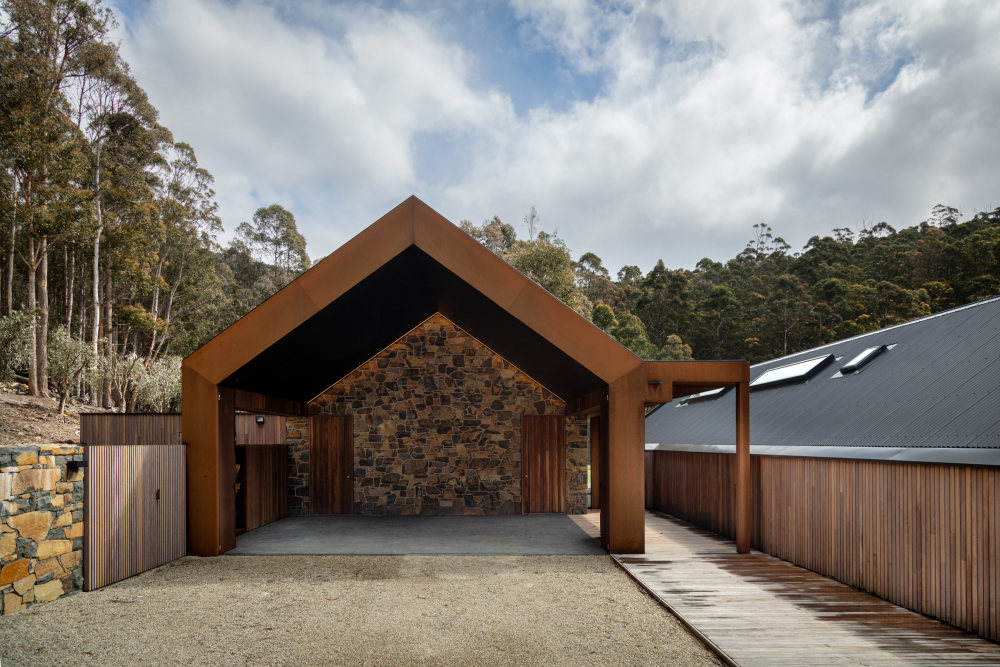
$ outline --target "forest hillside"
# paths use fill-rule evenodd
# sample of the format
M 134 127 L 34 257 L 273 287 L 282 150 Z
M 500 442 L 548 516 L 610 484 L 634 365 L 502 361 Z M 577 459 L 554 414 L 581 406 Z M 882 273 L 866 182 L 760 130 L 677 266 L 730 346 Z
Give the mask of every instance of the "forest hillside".
M 56 414 L 64 413 L 67 403 L 119 410 L 176 410 L 180 400 L 180 360 L 304 271 L 312 264 L 293 215 L 278 203 L 247 212 L 224 245 L 211 174 L 198 161 L 195 148 L 166 128 L 109 36 L 116 18 L 96 0 L 0 0 L 0 379 L 35 397 L 51 396 Z M 835 229 L 795 251 L 763 222 L 749 227 L 745 250 L 725 261 L 702 259 L 694 269 L 672 269 L 659 262 L 649 273 L 628 265 L 613 274 L 592 251 L 576 256 L 556 234 L 543 231 L 533 208 L 517 229 L 499 218 L 461 225 L 473 237 L 644 358 L 762 360 L 1000 294 L 1000 209 L 964 217 L 956 208 L 935 206 L 927 219 L 898 230 L 885 223 Z

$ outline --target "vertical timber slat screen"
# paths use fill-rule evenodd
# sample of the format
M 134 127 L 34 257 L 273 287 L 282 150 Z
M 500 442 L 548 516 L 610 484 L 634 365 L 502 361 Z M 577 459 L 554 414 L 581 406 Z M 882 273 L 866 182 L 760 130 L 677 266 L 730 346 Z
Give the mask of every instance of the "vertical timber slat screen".
M 179 414 L 147 414 L 93 413 L 81 415 L 81 442 L 86 445 L 87 471 L 85 476 L 84 589 L 90 591 L 153 568 L 187 554 L 186 507 L 186 448 L 181 442 L 181 418 Z
M 753 547 L 994 641 L 1000 641 L 1000 468 L 754 455 L 752 459 L 753 531 Z M 651 507 L 732 538 L 735 455 L 657 450 L 653 454 L 652 489 L 646 489 Z
M 185 555 L 187 551 L 186 520 L 186 448 L 182 445 L 88 445 L 85 484 L 84 589 L 90 591 L 158 566 Z
M 161 445 L 181 443 L 181 415 L 177 413 L 85 413 L 80 415 L 80 441 L 84 444 L 111 445 Z

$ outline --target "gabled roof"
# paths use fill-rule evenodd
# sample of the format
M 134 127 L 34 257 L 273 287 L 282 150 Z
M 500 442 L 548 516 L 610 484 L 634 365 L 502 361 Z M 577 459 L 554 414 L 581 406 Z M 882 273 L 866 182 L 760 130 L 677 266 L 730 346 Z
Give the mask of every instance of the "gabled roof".
M 623 376 L 643 363 L 636 356 L 416 198 L 412 196 L 185 359 L 184 366 L 213 383 L 306 402 L 435 312 L 440 312 L 564 399 L 580 396 Z
M 802 381 L 759 388 L 751 386 L 750 443 L 754 452 L 793 455 L 834 455 L 841 457 L 1000 464 L 1000 298 L 993 298 L 752 366 L 751 381 L 760 378 L 765 372 L 799 362 L 833 355 Z M 646 418 L 646 441 L 662 448 L 719 448 L 732 444 L 733 393 L 723 392 L 715 396 L 663 405 Z M 884 344 L 888 348 L 854 372 L 842 373 L 840 369 L 865 350 Z

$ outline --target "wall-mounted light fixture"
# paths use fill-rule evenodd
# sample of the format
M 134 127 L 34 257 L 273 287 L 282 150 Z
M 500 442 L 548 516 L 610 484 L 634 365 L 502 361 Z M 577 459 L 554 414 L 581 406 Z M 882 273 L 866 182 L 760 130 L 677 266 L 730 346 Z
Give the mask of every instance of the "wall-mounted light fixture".
M 257 425 L 263 425 L 265 422 L 265 417 L 262 415 L 256 415 L 255 420 Z
M 657 387 L 661 385 L 661 381 L 656 379 L 652 380 L 648 380 L 648 384 L 652 386 Z

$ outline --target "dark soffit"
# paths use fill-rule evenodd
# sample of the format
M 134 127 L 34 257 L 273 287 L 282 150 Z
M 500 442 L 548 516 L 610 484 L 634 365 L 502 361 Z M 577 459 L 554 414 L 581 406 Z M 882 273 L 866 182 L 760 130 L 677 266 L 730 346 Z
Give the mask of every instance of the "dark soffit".
M 411 246 L 250 361 L 223 381 L 221 385 L 278 396 L 304 402 L 310 400 L 436 312 L 442 314 L 546 387 L 564 399 L 579 396 L 605 385 L 603 381 L 526 325 L 415 246 Z

